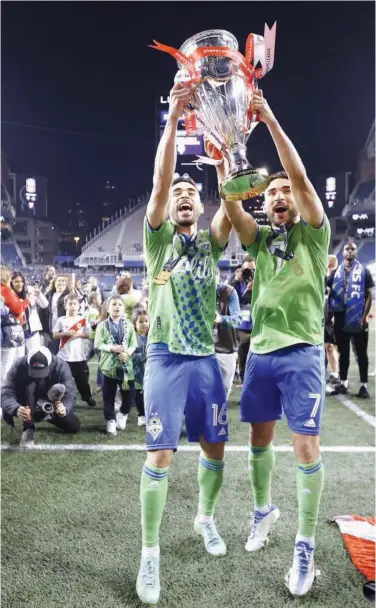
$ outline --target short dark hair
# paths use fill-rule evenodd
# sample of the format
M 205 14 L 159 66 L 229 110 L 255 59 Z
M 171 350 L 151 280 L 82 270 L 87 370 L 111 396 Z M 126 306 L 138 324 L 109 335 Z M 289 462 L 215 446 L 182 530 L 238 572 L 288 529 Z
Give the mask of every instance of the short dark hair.
M 243 260 L 243 263 L 248 262 L 254 262 L 254 258 L 249 255 L 246 255 Z
M 114 294 L 110 296 L 107 301 L 107 308 L 108 308 L 110 304 L 114 301 L 120 300 L 124 306 L 124 303 L 123 299 L 120 294 Z
M 283 178 L 288 180 L 290 179 L 288 175 L 285 171 L 280 171 L 270 175 L 268 179 L 268 186 L 266 187 L 269 187 L 273 180 L 274 181 L 276 179 Z
M 358 247 L 358 246 L 354 239 L 350 238 L 349 238 L 347 242 L 344 244 L 343 248 L 344 248 L 350 245 L 354 245 L 357 249 Z
M 177 183 L 184 182 L 188 183 L 192 185 L 198 190 L 197 186 L 194 180 L 188 176 L 189 177 L 183 176 L 179 176 L 175 178 L 174 179 L 171 187 L 174 187 Z

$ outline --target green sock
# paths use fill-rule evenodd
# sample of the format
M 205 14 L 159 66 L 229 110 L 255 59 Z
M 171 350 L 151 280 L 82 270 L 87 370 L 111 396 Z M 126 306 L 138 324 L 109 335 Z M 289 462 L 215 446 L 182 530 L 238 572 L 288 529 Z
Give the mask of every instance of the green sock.
M 158 468 L 146 462 L 143 467 L 141 478 L 140 492 L 141 512 L 142 538 L 143 547 L 153 547 L 159 545 L 159 531 L 166 501 L 168 485 L 168 468 Z
M 308 464 L 304 464 L 298 463 L 297 474 L 297 488 L 299 511 L 299 525 L 298 534 L 307 537 L 314 537 L 316 529 L 319 511 L 320 499 L 324 484 L 324 467 L 320 456 L 315 462 Z
M 262 507 L 271 504 L 271 477 L 275 462 L 275 455 L 272 442 L 265 447 L 256 447 L 250 446 L 249 458 L 248 462 L 249 466 L 249 470 L 253 493 L 255 508 Z
M 214 514 L 215 507 L 219 497 L 223 481 L 224 464 L 224 460 L 216 460 L 210 459 L 204 456 L 200 456 L 198 472 L 198 481 L 200 490 L 199 495 L 199 508 L 198 510 L 200 515 L 211 516 Z

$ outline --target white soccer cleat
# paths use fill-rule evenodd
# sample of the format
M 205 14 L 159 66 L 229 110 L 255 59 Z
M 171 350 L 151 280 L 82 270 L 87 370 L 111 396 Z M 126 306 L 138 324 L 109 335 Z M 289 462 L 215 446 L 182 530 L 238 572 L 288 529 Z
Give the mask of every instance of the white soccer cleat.
M 125 430 L 126 428 L 127 421 L 128 415 L 125 415 L 120 412 L 118 412 L 116 416 L 116 425 L 117 429 L 121 430 Z
M 19 446 L 21 448 L 31 449 L 35 447 L 34 438 L 35 434 L 35 430 L 30 428 L 23 432 L 21 438 Z
M 106 430 L 107 434 L 113 436 L 117 436 L 116 423 L 116 421 L 114 420 L 108 420 L 106 426 Z
M 137 594 L 141 602 L 151 605 L 157 604 L 159 600 L 160 592 L 159 567 L 159 556 L 142 556 L 140 567 L 137 579 L 136 588 Z
M 146 421 L 145 416 L 138 416 L 138 427 L 141 427 L 146 426 Z
M 195 519 L 194 525 L 194 529 L 197 534 L 202 536 L 204 540 L 205 548 L 208 553 L 214 556 L 224 556 L 227 551 L 226 545 L 220 536 L 216 528 L 214 521 L 210 522 L 201 523 L 199 520 L 199 515 L 197 515 Z
M 254 552 L 264 547 L 268 543 L 270 534 L 273 528 L 280 516 L 280 511 L 276 506 L 272 505 L 268 513 L 264 514 L 259 511 L 255 510 L 251 520 L 251 531 L 244 549 L 249 552 Z
M 314 566 L 314 548 L 309 543 L 302 541 L 298 541 L 295 545 L 293 561 L 292 567 L 287 574 L 285 578 L 286 584 L 291 594 L 295 596 L 302 596 L 306 594 L 310 591 L 316 576 L 319 572 L 316 573 Z

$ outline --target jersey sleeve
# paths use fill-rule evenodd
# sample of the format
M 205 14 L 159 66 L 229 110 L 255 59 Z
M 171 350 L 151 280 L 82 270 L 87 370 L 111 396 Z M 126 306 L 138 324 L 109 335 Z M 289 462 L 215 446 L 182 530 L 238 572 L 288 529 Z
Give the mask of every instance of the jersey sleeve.
M 325 214 L 321 228 L 315 228 L 302 220 L 303 229 L 313 247 L 323 253 L 327 254 L 330 242 L 331 230 L 329 220 Z
M 209 230 L 205 232 L 207 232 L 209 240 L 211 244 L 211 248 L 213 260 L 215 264 L 216 265 L 217 265 L 221 257 L 224 250 L 226 249 L 227 245 L 223 248 L 220 248 L 213 237 L 210 230 Z
M 166 247 L 172 243 L 174 228 L 172 222 L 168 220 L 162 224 L 160 228 L 156 230 L 151 228 L 145 215 L 144 222 L 144 250 L 148 269 L 151 274 L 161 269 L 160 266 L 162 265 Z

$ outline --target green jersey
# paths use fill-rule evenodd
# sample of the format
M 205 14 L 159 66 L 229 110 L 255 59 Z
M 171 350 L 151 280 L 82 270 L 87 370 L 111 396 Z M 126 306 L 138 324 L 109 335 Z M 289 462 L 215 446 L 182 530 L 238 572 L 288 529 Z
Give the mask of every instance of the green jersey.
M 222 252 L 212 238 L 208 230 L 200 230 L 191 240 L 191 244 L 186 247 L 175 232 L 175 227 L 169 219 L 157 230 L 152 230 L 145 217 L 144 228 L 144 247 L 150 284 L 149 301 L 150 327 L 148 337 L 148 344 L 163 343 L 167 345 L 170 352 L 187 355 L 204 356 L 214 353 L 213 339 L 212 335 L 216 310 L 216 291 L 215 270 Z M 173 269 L 168 281 L 165 285 L 158 285 L 153 281 L 171 258 L 176 259 L 183 250 L 184 254 Z
M 323 227 L 316 229 L 301 220 L 288 231 L 286 249 L 295 253 L 292 260 L 283 261 L 270 252 L 266 240 L 273 230 L 267 226 L 261 226 L 257 241 L 247 249 L 249 253 L 256 261 L 256 268 L 253 286 L 251 307 L 253 326 L 251 341 L 251 352 L 263 354 L 300 343 L 315 345 L 323 344 L 324 318 L 324 303 L 325 281 L 330 233 L 329 222 L 325 216 Z M 282 246 L 273 240 L 273 246 Z

